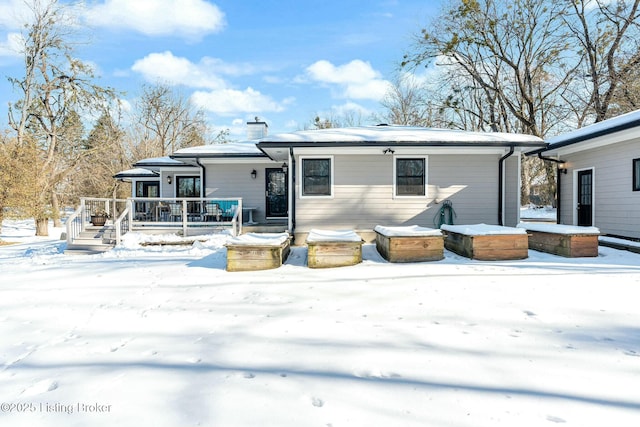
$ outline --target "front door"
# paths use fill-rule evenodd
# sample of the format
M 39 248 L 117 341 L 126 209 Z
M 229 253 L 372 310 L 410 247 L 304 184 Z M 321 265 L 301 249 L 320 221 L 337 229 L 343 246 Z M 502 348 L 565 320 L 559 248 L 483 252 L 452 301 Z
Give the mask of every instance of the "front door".
M 578 198 L 577 212 L 578 226 L 593 226 L 593 175 L 592 170 L 585 170 L 583 171 L 579 171 L 577 175 L 577 200 Z
M 265 176 L 266 182 L 266 218 L 279 218 L 286 217 L 288 213 L 288 197 L 287 174 L 280 168 L 267 168 Z

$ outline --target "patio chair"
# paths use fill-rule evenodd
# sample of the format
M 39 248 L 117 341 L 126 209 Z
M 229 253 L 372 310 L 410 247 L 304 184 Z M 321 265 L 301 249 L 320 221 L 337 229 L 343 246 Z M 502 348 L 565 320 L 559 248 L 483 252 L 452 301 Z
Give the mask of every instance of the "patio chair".
M 222 211 L 217 203 L 206 203 L 205 208 L 204 217 L 205 221 L 209 221 L 209 219 L 214 220 L 219 222 L 221 218 L 222 212 Z
M 175 203 L 171 203 L 170 206 L 170 217 L 171 221 L 182 221 L 182 204 Z
M 226 221 L 231 221 L 236 211 L 238 206 L 237 204 L 233 204 L 228 209 L 227 208 L 223 214 L 223 219 Z

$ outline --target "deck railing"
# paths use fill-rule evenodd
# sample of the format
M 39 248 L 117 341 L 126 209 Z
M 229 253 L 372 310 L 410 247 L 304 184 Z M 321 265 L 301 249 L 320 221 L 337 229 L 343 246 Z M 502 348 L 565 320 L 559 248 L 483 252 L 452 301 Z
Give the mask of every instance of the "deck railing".
M 205 227 L 219 227 L 230 228 L 233 235 L 241 234 L 242 220 L 242 198 L 130 198 L 131 208 L 129 212 L 130 216 L 130 223 L 132 227 L 182 227 L 184 236 L 188 235 L 190 229 Z
M 150 229 L 154 228 L 182 229 L 183 237 L 206 228 L 221 228 L 229 229 L 231 234 L 235 236 L 242 233 L 242 198 L 133 198 L 125 199 L 89 198 L 82 198 L 79 208 L 67 219 L 67 240 L 70 244 L 86 227 L 92 221 L 91 217 L 101 213 L 105 213 L 112 218 L 116 244 L 120 244 L 123 235 L 132 230 L 144 228 Z

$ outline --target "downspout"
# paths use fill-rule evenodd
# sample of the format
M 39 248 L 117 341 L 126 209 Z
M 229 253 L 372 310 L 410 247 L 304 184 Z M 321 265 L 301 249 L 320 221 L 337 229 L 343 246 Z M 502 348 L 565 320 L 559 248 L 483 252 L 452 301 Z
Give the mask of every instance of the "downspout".
M 289 157 L 290 162 L 289 167 L 289 172 L 291 175 L 289 192 L 290 200 L 290 213 L 289 215 L 291 219 L 291 234 L 293 237 L 294 233 L 296 224 L 295 215 L 295 202 L 296 198 L 295 189 L 295 177 L 296 179 L 295 170 L 296 170 L 295 163 L 295 158 L 293 154 L 293 148 L 290 146 Z
M 196 162 L 199 167 L 200 167 L 202 172 L 201 177 L 201 188 L 200 193 L 201 191 L 200 197 L 202 200 L 205 196 L 206 186 L 206 170 L 204 165 L 200 162 L 200 158 L 196 156 Z
M 504 225 L 503 216 L 503 207 L 504 203 L 503 196 L 503 180 L 504 174 L 503 170 L 504 166 L 504 161 L 511 156 L 514 152 L 514 145 L 510 145 L 510 149 L 508 153 L 500 158 L 499 162 L 498 171 L 499 175 L 498 176 L 498 225 Z
M 557 183 L 556 184 L 556 223 L 559 224 L 561 223 L 561 177 L 563 173 L 558 167 L 556 170 Z M 542 153 L 538 153 L 538 158 L 544 161 L 548 161 L 553 162 L 559 165 L 566 162 L 565 161 L 548 157 L 542 156 Z

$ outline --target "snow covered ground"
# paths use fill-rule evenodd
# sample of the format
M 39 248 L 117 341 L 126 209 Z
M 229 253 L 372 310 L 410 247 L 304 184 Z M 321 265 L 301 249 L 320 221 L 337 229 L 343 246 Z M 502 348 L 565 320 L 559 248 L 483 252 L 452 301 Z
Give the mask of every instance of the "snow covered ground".
M 531 251 L 527 260 L 496 262 L 471 261 L 446 251 L 444 261 L 393 265 L 383 260 L 372 245 L 365 245 L 362 265 L 319 270 L 306 268 L 306 248 L 296 246 L 286 264 L 276 270 L 226 273 L 222 235 L 190 246 L 140 247 L 141 235 L 129 235 L 122 247 L 101 255 L 73 256 L 60 254 L 65 244 L 57 239 L 61 230 L 52 230 L 52 239 L 34 238 L 32 222 L 5 222 L 1 238 L 22 243 L 0 247 L 0 425 L 5 426 L 429 426 L 639 426 L 640 417 L 640 255 L 603 247 L 598 258 L 568 259 Z

